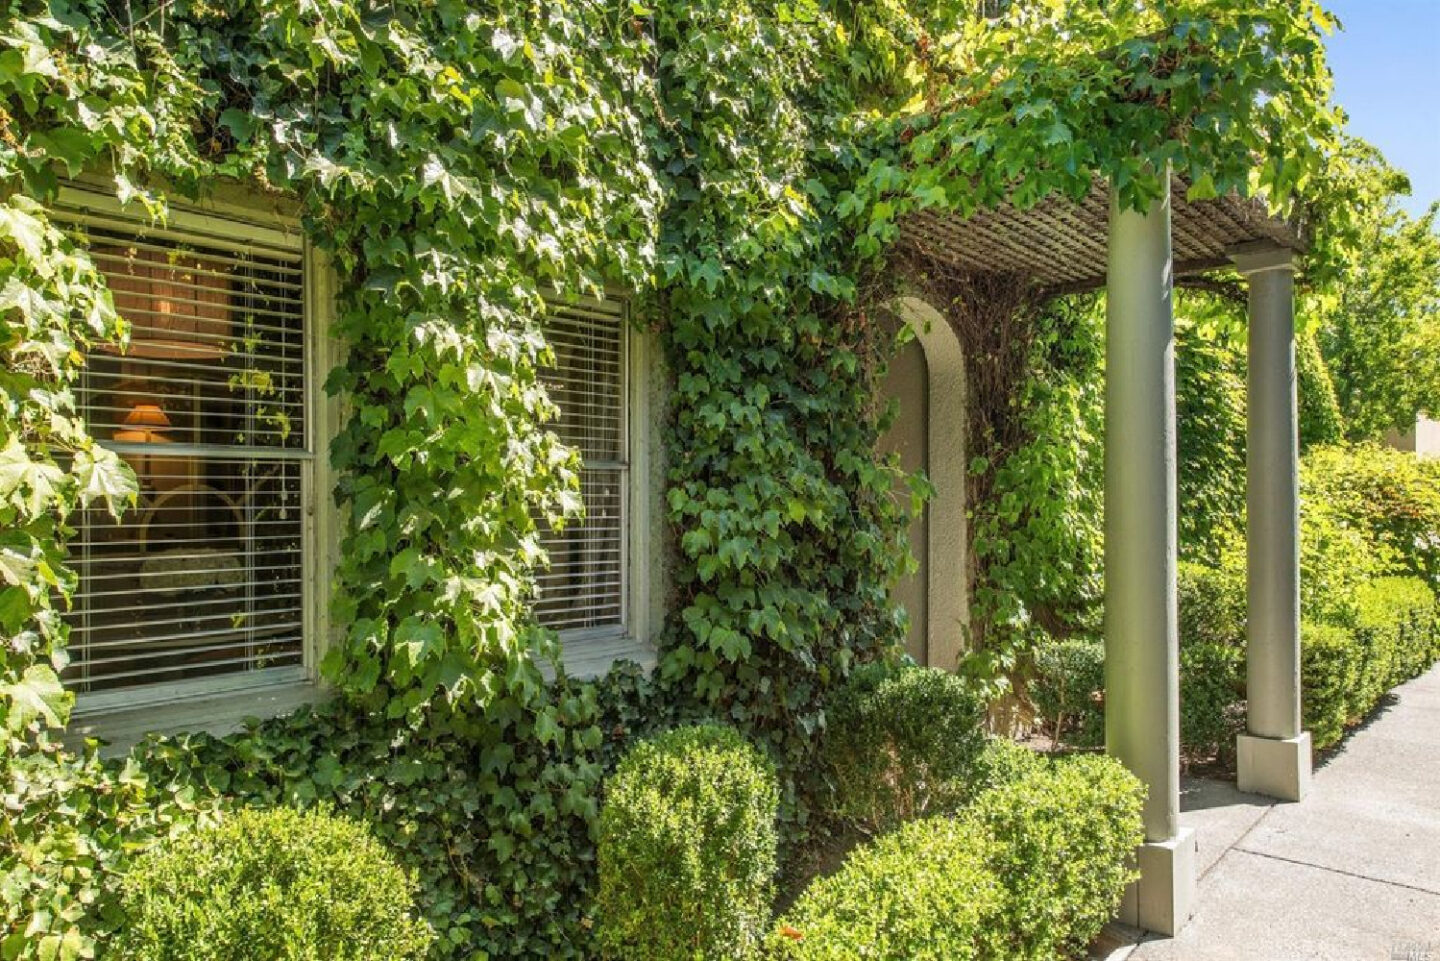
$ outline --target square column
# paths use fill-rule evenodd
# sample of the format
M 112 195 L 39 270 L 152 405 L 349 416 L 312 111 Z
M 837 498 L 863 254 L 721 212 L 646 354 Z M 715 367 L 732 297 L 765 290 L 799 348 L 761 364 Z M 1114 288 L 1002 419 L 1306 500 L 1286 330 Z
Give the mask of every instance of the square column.
M 1298 802 L 1308 790 L 1312 766 L 1309 734 L 1301 731 L 1299 555 L 1299 458 L 1294 330 L 1294 252 L 1275 244 L 1245 247 L 1232 255 L 1237 267 L 1249 284 L 1247 446 L 1247 733 L 1240 736 L 1237 750 L 1239 789 Z
M 1136 856 L 1141 878 L 1126 895 L 1121 920 L 1151 930 L 1173 935 L 1193 913 L 1196 883 L 1196 847 L 1193 833 L 1179 828 L 1179 765 L 1176 438 L 1172 273 L 1171 209 L 1168 188 L 1144 213 L 1122 209 L 1112 189 L 1108 249 L 1105 426 L 1105 619 L 1106 743 L 1108 752 L 1123 762 L 1149 789 L 1143 812 L 1146 842 Z

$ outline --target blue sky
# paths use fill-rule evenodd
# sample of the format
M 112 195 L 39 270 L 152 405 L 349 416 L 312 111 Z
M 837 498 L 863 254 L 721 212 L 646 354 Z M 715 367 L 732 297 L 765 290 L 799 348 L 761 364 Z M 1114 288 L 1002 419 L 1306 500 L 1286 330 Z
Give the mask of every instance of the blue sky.
M 1414 193 L 1406 207 L 1416 213 L 1440 198 L 1440 0 L 1322 0 L 1323 5 L 1338 17 L 1346 28 L 1330 38 L 1327 55 L 1335 77 L 1335 100 L 1349 115 L 1351 132 L 1379 146 L 1391 164 L 1409 173 Z

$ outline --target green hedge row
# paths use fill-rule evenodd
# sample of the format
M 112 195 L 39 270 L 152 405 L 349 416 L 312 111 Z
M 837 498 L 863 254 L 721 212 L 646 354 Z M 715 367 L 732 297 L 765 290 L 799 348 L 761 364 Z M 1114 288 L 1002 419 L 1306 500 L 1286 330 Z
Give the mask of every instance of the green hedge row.
M 1304 723 L 1318 749 L 1337 743 L 1346 728 L 1370 713 L 1391 688 L 1424 672 L 1440 658 L 1440 611 L 1435 594 L 1419 578 L 1381 577 L 1356 586 L 1344 606 L 1348 613 L 1341 624 L 1307 616 L 1302 626 L 1302 707 Z M 1243 584 L 1220 572 L 1200 568 L 1181 578 L 1180 727 L 1182 750 L 1190 759 L 1232 761 L 1235 737 L 1244 730 L 1245 656 Z M 1037 650 L 1029 693 L 1043 721 L 1066 743 L 1079 748 L 1103 744 L 1103 643 L 1082 639 L 1048 643 Z
M 1363 586 L 1357 594 L 1358 614 L 1354 628 L 1308 622 L 1302 626 L 1302 706 L 1305 724 L 1317 748 L 1333 744 L 1343 735 L 1344 729 L 1370 713 L 1393 687 L 1424 672 L 1440 658 L 1440 611 L 1435 594 L 1416 578 L 1384 578 Z
M 1370 712 L 1392 687 L 1423 672 L 1440 657 L 1440 626 L 1435 593 L 1440 590 L 1440 463 L 1372 445 L 1318 447 L 1306 453 L 1301 472 L 1301 514 L 1302 712 L 1317 748 L 1336 743 L 1346 728 Z M 1178 565 L 1182 749 L 1191 758 L 1230 761 L 1235 737 L 1244 727 L 1246 619 L 1246 550 L 1238 532 L 1219 545 L 1210 563 Z M 1035 652 L 1028 691 L 1039 715 L 1060 740 L 1077 747 L 1095 746 L 1103 739 L 1103 645 L 1091 638 L 1045 643 Z
M 1047 961 L 1072 955 L 1093 940 L 1117 908 L 1126 885 L 1135 878 L 1128 860 L 1142 838 L 1140 815 L 1143 791 L 1137 780 L 1112 758 L 1081 756 L 1029 765 L 1015 780 L 985 789 L 960 815 L 917 820 L 856 849 L 837 872 L 813 882 L 780 921 L 766 945 L 775 961 L 839 961 L 864 957 L 884 961 Z

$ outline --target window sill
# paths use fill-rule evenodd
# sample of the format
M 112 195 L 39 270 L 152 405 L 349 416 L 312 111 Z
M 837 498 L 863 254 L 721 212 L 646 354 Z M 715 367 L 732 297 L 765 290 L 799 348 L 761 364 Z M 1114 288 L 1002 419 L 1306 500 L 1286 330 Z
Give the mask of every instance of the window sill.
M 581 680 L 596 679 L 604 676 L 617 662 L 624 661 L 634 662 L 647 672 L 654 668 L 657 662 L 657 651 L 652 645 L 629 635 L 617 635 L 612 637 L 592 637 L 565 642 L 562 638 L 564 664 L 567 674 L 572 678 Z M 546 665 L 542 670 L 548 680 L 553 679 L 553 674 Z
M 328 695 L 319 685 L 306 681 L 293 682 L 216 694 L 165 704 L 156 704 L 81 713 L 72 719 L 65 736 L 65 744 L 75 750 L 89 737 L 104 741 L 100 754 L 110 758 L 125 753 L 149 734 L 205 733 L 223 735 L 241 729 L 248 718 L 267 718 L 291 713 L 303 706 L 324 700 Z
M 65 744 L 77 750 L 88 737 L 102 740 L 101 756 L 110 757 L 124 754 L 149 734 L 207 733 L 219 736 L 240 730 L 248 718 L 267 718 L 291 713 L 303 706 L 325 700 L 328 694 L 318 685 L 306 680 L 207 695 L 170 703 L 87 711 L 74 716 L 66 732 Z M 658 663 L 655 647 L 625 634 L 611 638 L 593 637 L 568 643 L 563 662 L 570 677 L 582 680 L 601 678 L 619 661 L 634 662 L 647 672 Z M 548 666 L 542 670 L 548 679 L 554 679 Z

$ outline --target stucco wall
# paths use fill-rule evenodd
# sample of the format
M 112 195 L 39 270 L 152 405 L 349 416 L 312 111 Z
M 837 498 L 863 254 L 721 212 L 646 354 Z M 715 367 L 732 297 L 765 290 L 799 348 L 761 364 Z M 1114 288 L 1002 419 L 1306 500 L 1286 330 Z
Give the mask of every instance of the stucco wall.
M 885 396 L 899 401 L 899 412 L 893 424 L 876 446 L 881 454 L 898 453 L 903 469 L 908 473 L 928 470 L 929 373 L 924 350 L 917 339 L 906 344 L 891 362 L 883 388 Z M 928 509 L 912 520 L 909 531 L 911 552 L 919 562 L 919 569 L 903 578 L 895 589 L 894 598 L 910 615 L 910 624 L 906 647 L 918 663 L 928 664 Z M 896 489 L 896 497 L 908 498 L 908 488 L 902 483 Z

